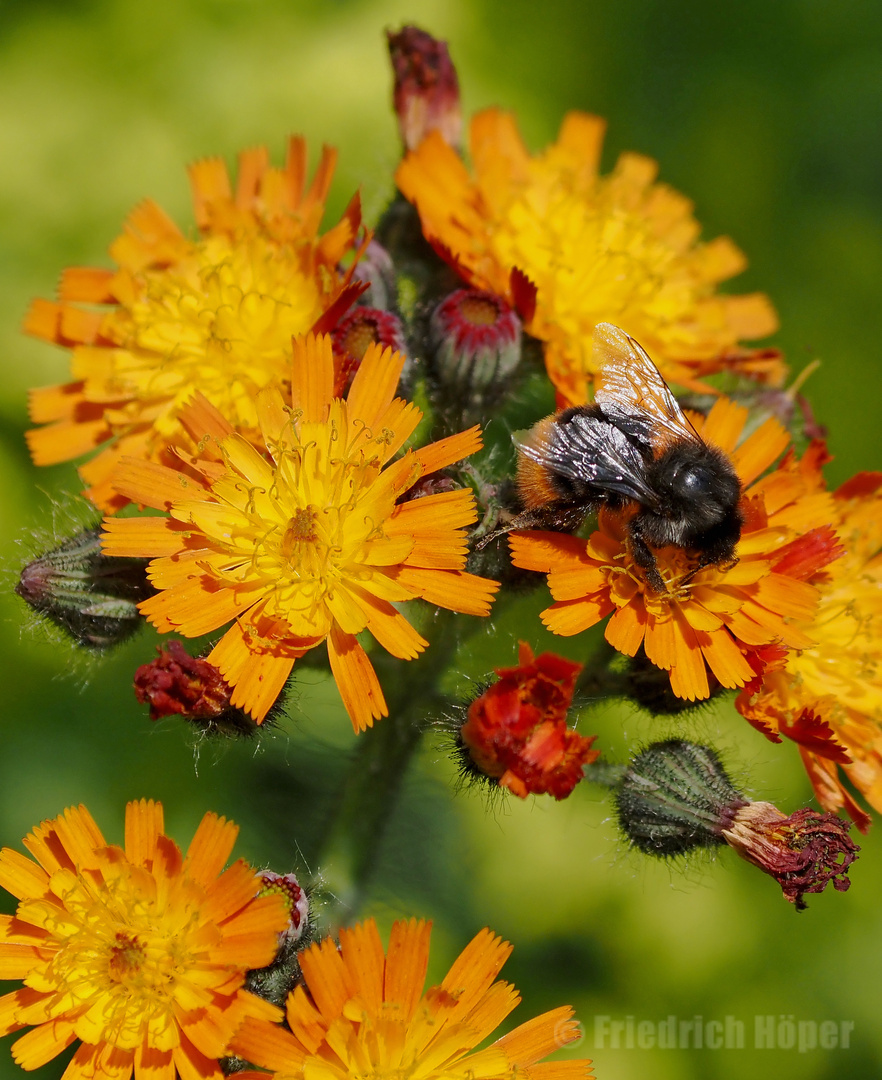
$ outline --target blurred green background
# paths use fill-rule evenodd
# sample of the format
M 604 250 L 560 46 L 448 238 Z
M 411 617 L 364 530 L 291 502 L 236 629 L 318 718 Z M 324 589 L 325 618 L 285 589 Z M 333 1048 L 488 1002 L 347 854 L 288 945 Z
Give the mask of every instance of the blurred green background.
M 112 840 L 121 839 L 124 801 L 144 795 L 164 800 L 170 832 L 184 844 L 207 808 L 231 816 L 243 826 L 237 851 L 254 862 L 321 876 L 313 854 L 354 741 L 335 695 L 318 672 L 304 673 L 282 726 L 260 742 L 194 746 L 180 723 L 151 724 L 129 689 L 133 668 L 151 657 L 156 640 L 148 633 L 99 662 L 82 657 L 34 622 L 10 590 L 27 555 L 70 531 L 77 487 L 72 467 L 34 470 L 23 445 L 26 388 L 67 380 L 67 355 L 19 334 L 29 300 L 50 295 L 66 265 L 108 265 L 106 251 L 130 207 L 149 194 L 186 227 L 192 223 L 184 164 L 265 142 L 279 160 L 287 133 L 304 132 L 315 151 L 323 140 L 341 150 L 331 213 L 360 185 L 369 220 L 383 209 L 398 154 L 383 31 L 414 20 L 449 42 L 460 73 L 466 112 L 497 102 L 516 110 L 528 144 L 537 149 L 552 139 L 567 108 L 595 111 L 609 118 L 605 167 L 625 148 L 659 159 L 662 178 L 694 198 L 707 238 L 727 232 L 748 253 L 751 268 L 732 288 L 768 292 L 783 325 L 776 339 L 797 371 L 816 356 L 824 363 L 807 386 L 836 458 L 828 474 L 835 484 L 861 469 L 882 469 L 879 423 L 882 250 L 882 8 L 874 3 L 744 0 L 739 3 L 443 0 L 312 3 L 275 0 L 57 0 L 0 3 L 0 413 L 3 590 L 0 602 L 4 686 L 0 764 L 0 842 L 13 845 L 38 821 L 84 801 Z M 369 909 L 384 919 L 417 913 L 435 918 L 435 974 L 486 923 L 516 944 L 505 974 L 524 992 L 517 1020 L 569 1000 L 586 1025 L 580 1053 L 594 1058 L 600 1080 L 833 1079 L 882 1075 L 882 914 L 882 846 L 876 825 L 844 895 L 827 891 L 798 916 L 766 878 L 728 854 L 677 865 L 648 865 L 618 841 L 607 804 L 583 791 L 564 804 L 497 802 L 454 789 L 455 771 L 444 748 L 428 747 L 406 781 L 404 796 L 380 855 Z M 749 793 L 773 799 L 788 813 L 809 800 L 810 791 L 792 746 L 773 747 L 724 706 L 685 723 L 687 733 L 718 746 Z M 595 1046 L 594 1017 L 660 1021 L 670 1015 L 744 1022 L 745 1049 L 619 1050 Z M 458 668 L 459 687 L 512 660 L 519 635 L 548 648 L 535 617 L 546 596 L 525 599 L 517 624 L 492 624 Z M 753 1049 L 754 1016 L 854 1023 L 849 1049 Z M 629 708 L 603 708 L 584 718 L 613 756 L 673 729 Z M 22 1075 L 0 1048 L 0 1079 Z M 57 1078 L 63 1066 L 55 1061 L 38 1075 Z

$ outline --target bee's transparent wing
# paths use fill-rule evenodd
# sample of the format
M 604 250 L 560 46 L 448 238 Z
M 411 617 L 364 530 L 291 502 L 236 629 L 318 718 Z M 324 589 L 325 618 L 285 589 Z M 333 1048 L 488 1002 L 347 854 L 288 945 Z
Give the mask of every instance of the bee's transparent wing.
M 693 426 L 685 416 L 657 368 L 642 347 L 621 329 L 609 323 L 599 323 L 594 330 L 594 355 L 597 365 L 595 401 L 612 421 L 624 431 L 657 450 L 679 440 L 702 441 Z

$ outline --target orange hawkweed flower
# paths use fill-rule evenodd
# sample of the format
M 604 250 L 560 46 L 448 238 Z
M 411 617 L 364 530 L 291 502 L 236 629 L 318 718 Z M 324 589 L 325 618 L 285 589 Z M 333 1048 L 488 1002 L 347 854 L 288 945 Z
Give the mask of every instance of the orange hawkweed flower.
M 163 830 L 162 805 L 141 799 L 126 806 L 125 848 L 107 844 L 89 812 L 81 805 L 43 823 L 23 840 L 35 862 L 7 847 L 0 852 L 0 885 L 21 900 L 14 916 L 0 916 L 0 977 L 24 980 L 24 986 L 0 998 L 0 1034 L 32 1026 L 11 1048 L 16 1062 L 29 1071 L 47 1063 L 78 1038 L 82 1042 L 64 1073 L 66 1080 L 127 1079 L 134 1071 L 137 1078 L 223 1080 L 219 1061 L 237 1027 L 248 1017 L 270 1021 L 278 1017 L 278 1009 L 243 989 L 247 970 L 271 964 L 288 920 L 287 906 L 280 895 L 257 896 L 263 887 L 254 870 L 241 860 L 223 870 L 239 829 L 215 814 L 206 814 L 185 856 Z
M 604 637 L 620 652 L 634 657 L 642 645 L 650 662 L 669 672 L 673 694 L 690 701 L 710 696 L 709 672 L 722 687 L 739 688 L 754 678 L 765 647 L 777 642 L 790 649 L 805 649 L 815 642 L 808 629 L 817 607 L 820 592 L 808 579 L 842 552 L 830 527 L 816 523 L 832 521 L 832 499 L 820 484 L 817 453 L 808 454 L 801 462 L 791 454 L 770 474 L 757 480 L 787 446 L 789 438 L 781 424 L 771 417 L 739 445 L 748 410 L 720 397 L 706 418 L 690 416 L 703 438 L 728 453 L 745 490 L 741 505 L 744 522 L 734 565 L 697 568 L 683 549 L 668 546 L 653 553 L 668 591 L 655 593 L 629 551 L 625 515 L 604 509 L 598 514 L 598 529 L 586 540 L 565 534 L 534 531 L 513 534 L 510 541 L 514 565 L 547 573 L 549 587 L 556 603 L 541 614 L 550 631 L 570 637 L 612 615 Z
M 859 474 L 835 492 L 830 518 L 846 553 L 815 581 L 819 594 L 817 613 L 811 624 L 799 627 L 812 637 L 811 645 L 787 655 L 749 684 L 736 700 L 737 709 L 775 742 L 783 736 L 796 742 L 820 804 L 830 812 L 843 808 L 863 832 L 871 821 L 845 788 L 841 774 L 863 795 L 874 809 L 882 811 L 882 665 L 879 658 L 882 626 L 882 473 Z
M 72 459 L 107 444 L 80 472 L 90 499 L 102 509 L 116 509 L 125 501 L 112 489 L 111 474 L 121 455 L 168 462 L 166 447 L 180 435 L 180 409 L 200 389 L 246 438 L 259 438 L 255 399 L 259 389 L 287 378 L 291 336 L 306 333 L 320 322 L 326 330 L 366 286 L 351 281 L 352 269 L 341 271 L 340 259 L 355 250 L 362 217 L 357 195 L 337 225 L 321 236 L 319 228 L 335 165 L 335 152 L 325 147 L 313 182 L 306 188 L 306 147 L 302 138 L 291 138 L 284 169 L 269 168 L 267 152 L 260 148 L 241 153 L 235 193 L 221 159 L 197 161 L 189 171 L 200 238 L 190 241 L 154 202 L 146 201 L 136 208 L 109 250 L 117 269 L 73 268 L 63 273 L 58 302 L 37 300 L 25 321 L 26 332 L 71 349 L 72 383 L 31 391 L 31 419 L 42 426 L 27 434 L 34 462 L 42 466 Z
M 340 945 L 329 939 L 312 945 L 298 955 L 306 986 L 297 986 L 287 999 L 288 1030 L 264 1021 L 246 1021 L 234 1040 L 233 1051 L 279 1080 L 304 1080 L 308 1077 L 410 1076 L 425 1080 L 582 1080 L 591 1076 L 590 1062 L 585 1059 L 538 1063 L 543 1057 L 578 1038 L 579 1028 L 569 1007 L 557 1008 L 521 1025 L 484 1049 L 470 1052 L 497 1028 L 521 1000 L 513 985 L 495 979 L 512 949 L 488 929 L 481 930 L 454 963 L 441 983 L 424 991 L 432 924 L 414 919 L 394 923 L 385 955 L 375 921 L 370 920 L 340 932 Z M 247 1071 L 241 1075 L 249 1080 L 265 1074 Z
M 400 164 L 395 177 L 401 192 L 417 207 L 425 236 L 470 284 L 502 295 L 521 314 L 527 331 L 544 342 L 547 372 L 563 400 L 583 404 L 592 376 L 592 335 L 596 323 L 608 321 L 624 327 L 652 355 L 666 380 L 695 388 L 702 377 L 729 368 L 778 384 L 785 370 L 777 354 L 745 352 L 737 342 L 766 336 L 777 329 L 777 318 L 765 295 L 727 296 L 715 292 L 717 284 L 739 273 L 746 266 L 742 253 L 726 237 L 700 245 L 691 203 L 678 192 L 655 182 L 657 167 L 648 157 L 623 153 L 610 176 L 600 177 L 598 167 L 605 123 L 598 117 L 572 111 L 564 119 L 557 142 L 533 158 L 524 147 L 512 115 L 491 108 L 473 117 L 470 138 L 474 177 L 440 134 L 432 131 Z
M 519 650 L 519 663 L 516 667 L 496 669 L 497 679 L 469 706 L 467 719 L 460 729 L 460 739 L 471 766 L 484 776 L 497 778 L 499 784 L 521 798 L 531 794 L 549 793 L 559 800 L 568 796 L 583 777 L 583 766 L 596 760 L 600 752 L 591 749 L 595 736 L 583 737 L 567 725 L 567 717 L 581 665 L 553 653 L 544 653 L 536 658 L 528 644 L 521 642 Z
M 486 616 L 498 583 L 463 572 L 467 556 L 466 527 L 476 519 L 473 494 L 462 489 L 401 501 L 420 478 L 470 455 L 482 446 L 477 427 L 392 459 L 422 419 L 419 409 L 394 396 L 403 356 L 373 344 L 366 352 L 345 401 L 334 397 L 334 369 L 330 338 L 309 336 L 295 342 L 290 408 L 274 386 L 262 391 L 255 405 L 268 461 L 202 398 L 180 413 L 195 444 L 195 454 L 176 470 L 149 462 L 126 461 L 118 468 L 117 487 L 127 498 L 167 512 L 170 516 L 105 520 L 104 551 L 156 557 L 147 570 L 158 593 L 138 607 L 160 631 L 198 637 L 236 620 L 207 658 L 234 688 L 231 702 L 261 721 L 278 696 L 297 658 L 326 640 L 332 670 L 355 729 L 362 730 L 388 711 L 376 674 L 356 635 L 366 629 L 392 656 L 412 660 L 428 645 L 394 605 L 420 597 L 442 608 Z

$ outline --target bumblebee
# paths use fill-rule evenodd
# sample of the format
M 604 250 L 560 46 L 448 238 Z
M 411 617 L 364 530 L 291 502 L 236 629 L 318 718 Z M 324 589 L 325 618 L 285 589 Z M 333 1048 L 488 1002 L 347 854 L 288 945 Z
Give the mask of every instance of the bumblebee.
M 652 550 L 672 545 L 682 548 L 694 561 L 693 574 L 705 566 L 733 563 L 743 523 L 739 510 L 742 486 L 729 457 L 720 449 L 705 442 L 689 422 L 655 365 L 637 342 L 613 324 L 601 323 L 595 327 L 594 353 L 598 369 L 594 403 L 563 410 L 538 422 L 522 439 L 514 438 L 519 451 L 517 486 L 523 510 L 506 529 L 548 527 L 572 531 L 588 513 L 606 507 L 625 516 L 630 553 L 655 592 L 667 592 Z

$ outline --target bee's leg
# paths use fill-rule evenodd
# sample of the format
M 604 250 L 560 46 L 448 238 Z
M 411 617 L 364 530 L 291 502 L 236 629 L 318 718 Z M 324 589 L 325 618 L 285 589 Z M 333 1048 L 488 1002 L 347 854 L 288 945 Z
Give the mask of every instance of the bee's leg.
M 631 554 L 635 562 L 644 572 L 648 583 L 655 593 L 667 593 L 667 587 L 658 570 L 656 559 L 643 537 L 639 516 L 629 520 L 628 526 Z
M 586 516 L 586 506 L 561 502 L 553 503 L 521 511 L 480 539 L 474 549 L 479 551 L 503 534 L 522 529 L 538 529 L 568 532 L 573 532 L 581 525 Z

